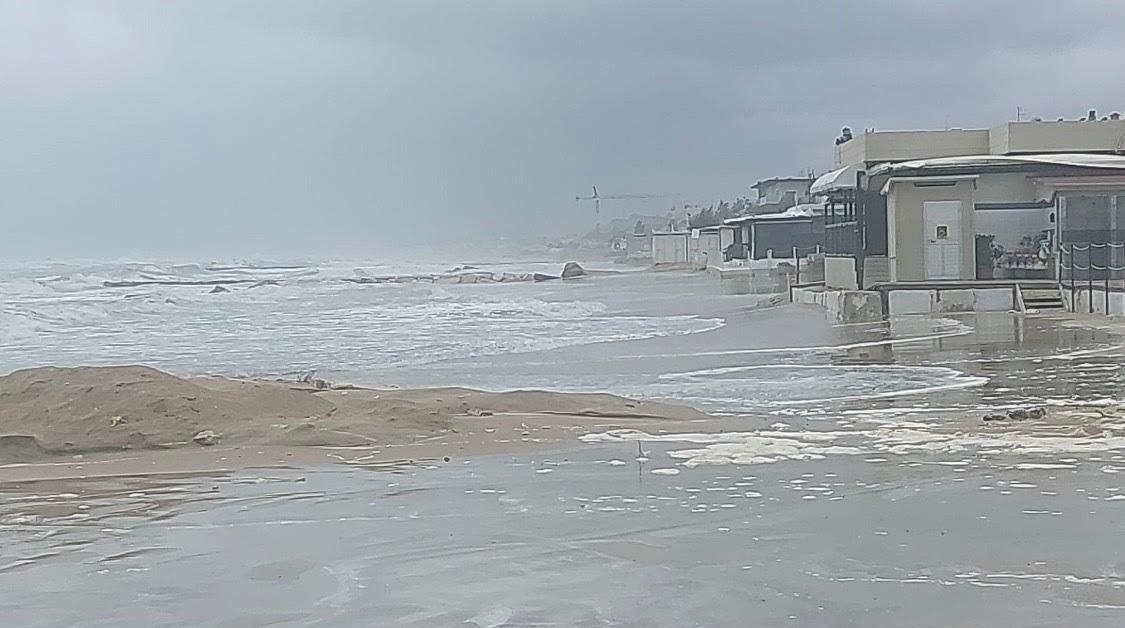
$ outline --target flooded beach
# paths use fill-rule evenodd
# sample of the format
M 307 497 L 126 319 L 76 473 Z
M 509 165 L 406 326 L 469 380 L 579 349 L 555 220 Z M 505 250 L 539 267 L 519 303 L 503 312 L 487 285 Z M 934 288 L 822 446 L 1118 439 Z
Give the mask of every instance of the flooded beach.
M 16 625 L 229 625 L 707 626 L 712 625 L 967 626 L 988 623 L 1118 626 L 1125 611 L 1125 565 L 1111 547 L 1125 519 L 1125 409 L 1119 409 L 1122 339 L 1113 329 L 1067 319 L 999 314 L 896 318 L 882 324 L 833 326 L 818 309 L 726 295 L 706 277 L 658 273 L 604 278 L 554 287 L 533 297 L 604 303 L 603 317 L 642 318 L 657 310 L 684 320 L 722 318 L 726 324 L 699 332 L 431 361 L 424 364 L 337 372 L 350 381 L 407 387 L 456 385 L 501 390 L 520 388 L 608 392 L 636 398 L 687 403 L 713 414 L 710 418 L 637 426 L 606 418 L 575 430 L 560 419 L 511 425 L 495 437 L 541 445 L 526 451 L 391 462 L 363 447 L 322 451 L 322 463 L 273 462 L 223 472 L 106 474 L 93 459 L 51 462 L 56 479 L 36 480 L 36 465 L 9 465 L 0 503 L 0 528 L 12 540 L 0 553 L 0 610 Z
M 1125 84 L 1120 80 L 1125 2 L 930 2 L 615 2 L 207 0 L 0 0 L 0 524 L 0 628 L 355 628 L 949 628 L 1125 627 L 1125 386 Z

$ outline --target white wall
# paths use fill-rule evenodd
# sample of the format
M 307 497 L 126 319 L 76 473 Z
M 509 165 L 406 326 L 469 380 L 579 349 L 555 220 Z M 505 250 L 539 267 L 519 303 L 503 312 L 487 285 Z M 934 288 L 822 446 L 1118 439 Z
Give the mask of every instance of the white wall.
M 890 273 L 893 281 L 922 281 L 926 280 L 923 204 L 928 201 L 961 201 L 961 265 L 959 279 L 975 279 L 975 232 L 973 216 L 975 186 L 973 181 L 960 181 L 952 185 L 940 187 L 919 187 L 910 181 L 893 184 L 888 193 L 888 255 L 890 262 Z
M 671 234 L 654 234 L 652 240 L 653 262 L 657 264 L 686 263 L 689 261 L 688 239 L 691 235 L 680 233 Z
M 993 154 L 1014 154 L 1076 152 L 1113 152 L 1122 148 L 1125 141 L 1125 120 L 1074 121 L 1014 122 L 994 127 L 991 131 L 990 147 Z
M 824 256 L 825 283 L 827 287 L 843 290 L 858 290 L 855 263 L 855 259 L 851 257 Z
M 864 134 L 836 148 L 838 166 L 847 166 L 867 162 L 893 162 L 932 158 L 988 154 L 990 149 L 990 135 L 988 129 L 968 130 L 954 129 L 950 130 L 889 131 Z
M 723 260 L 721 244 L 721 232 L 702 232 L 696 237 L 689 236 L 689 251 L 690 261 L 704 265 L 714 265 L 721 264 Z

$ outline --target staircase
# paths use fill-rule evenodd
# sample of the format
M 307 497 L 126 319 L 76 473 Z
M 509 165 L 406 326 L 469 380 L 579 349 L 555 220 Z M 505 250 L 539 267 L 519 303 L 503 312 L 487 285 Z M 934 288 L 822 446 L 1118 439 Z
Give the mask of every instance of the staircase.
M 1025 289 L 1021 287 L 1019 291 L 1022 303 L 1022 307 L 1018 308 L 1021 312 L 1036 311 L 1042 312 L 1051 311 L 1064 311 L 1066 308 L 1060 292 L 1058 288 L 1033 288 Z

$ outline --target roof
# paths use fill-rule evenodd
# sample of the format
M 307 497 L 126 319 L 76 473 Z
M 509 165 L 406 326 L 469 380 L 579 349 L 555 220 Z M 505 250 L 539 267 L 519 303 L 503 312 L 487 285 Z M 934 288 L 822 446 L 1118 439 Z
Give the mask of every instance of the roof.
M 806 182 L 812 180 L 808 177 L 775 177 L 761 180 L 750 186 L 750 189 L 757 189 L 773 183 L 790 182 Z
M 848 189 L 854 189 L 856 186 L 856 174 L 859 172 L 860 164 L 854 164 L 825 174 L 818 178 L 812 185 L 810 189 L 810 194 L 823 194 L 833 190 Z
M 715 232 L 725 228 L 732 228 L 728 225 L 724 224 L 722 225 L 713 225 L 705 227 L 697 228 L 701 232 Z
M 1017 165 L 1037 165 L 1103 169 L 1108 170 L 1125 170 L 1125 155 L 1109 155 L 1078 153 L 1071 154 L 1038 154 L 1013 156 L 983 155 L 939 158 L 884 164 L 872 168 L 869 174 L 873 176 L 912 170 L 939 170 L 972 168 L 987 169 L 997 167 Z
M 749 222 L 792 221 L 803 221 L 810 220 L 814 217 L 824 215 L 825 207 L 823 204 L 801 204 L 790 208 L 784 212 L 768 214 L 763 214 L 753 215 L 725 220 L 725 224 L 731 225 Z

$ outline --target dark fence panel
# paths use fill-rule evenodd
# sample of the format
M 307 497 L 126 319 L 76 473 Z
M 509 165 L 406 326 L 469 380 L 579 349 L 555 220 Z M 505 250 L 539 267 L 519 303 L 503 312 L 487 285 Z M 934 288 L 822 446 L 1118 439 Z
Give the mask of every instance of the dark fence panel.
M 886 256 L 888 252 L 887 209 L 887 198 L 880 193 L 864 190 L 861 195 L 865 241 L 865 251 L 867 255 L 876 256 Z
M 827 254 L 839 256 L 860 256 L 862 252 L 862 239 L 860 235 L 859 224 L 855 221 L 825 225 L 825 250 Z
M 1089 243 L 1065 243 L 1059 247 L 1059 283 L 1062 290 L 1070 292 L 1072 305 L 1079 291 L 1084 290 L 1090 294 L 1087 306 L 1090 313 L 1094 312 L 1095 292 L 1104 292 L 1105 312 L 1109 312 L 1110 300 L 1108 295 L 1112 292 L 1125 292 L 1125 242 L 1093 242 Z

